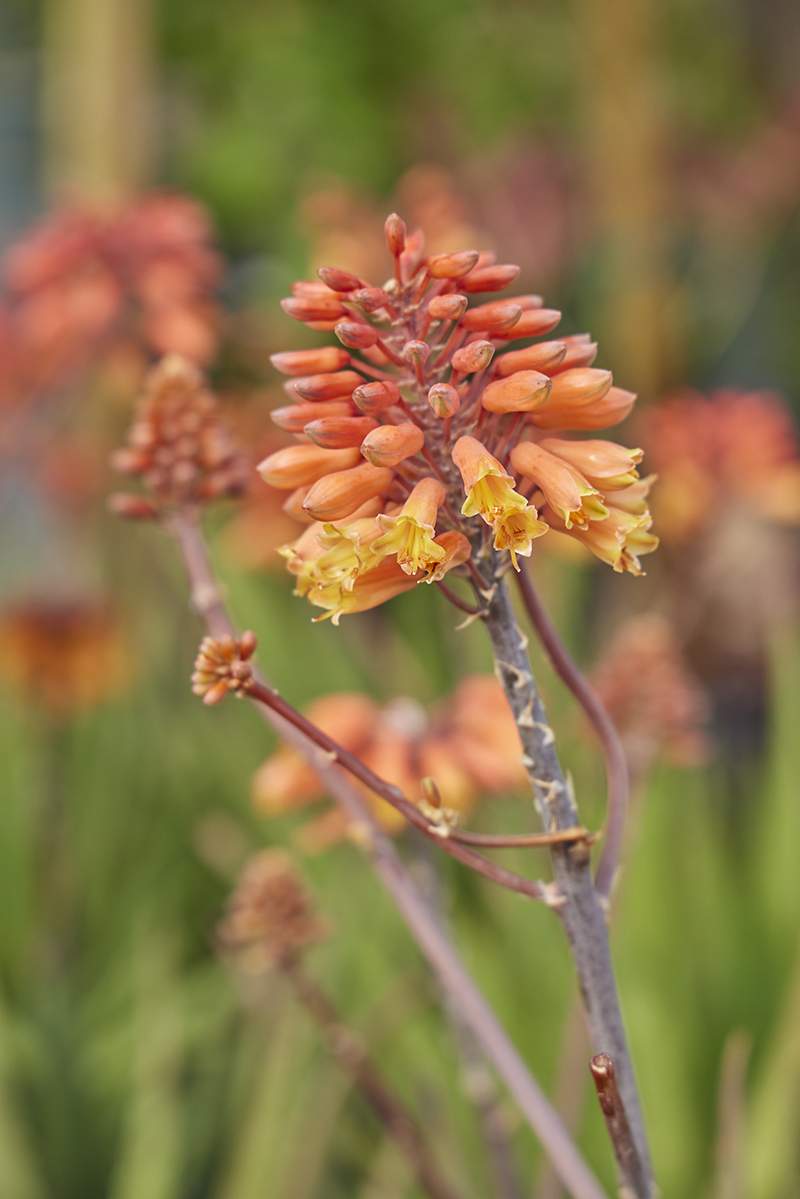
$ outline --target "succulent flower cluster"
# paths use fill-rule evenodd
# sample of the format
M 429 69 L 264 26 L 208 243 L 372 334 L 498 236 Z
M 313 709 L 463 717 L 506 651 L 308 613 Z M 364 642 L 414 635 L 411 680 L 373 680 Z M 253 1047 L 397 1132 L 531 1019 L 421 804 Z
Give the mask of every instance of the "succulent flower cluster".
M 230 691 L 242 697 L 253 676 L 252 667 L 249 662 L 257 646 L 256 636 L 248 630 L 239 639 L 229 635 L 219 638 L 206 636 L 201 643 L 192 677 L 192 693 L 203 697 L 204 704 L 211 706 L 221 702 Z
M 243 870 L 216 931 L 221 948 L 236 953 L 239 966 L 248 973 L 256 974 L 325 938 L 329 931 L 328 925 L 316 912 L 310 897 L 288 854 L 279 850 L 263 850 L 249 859 Z
M 496 263 L 492 254 L 467 251 L 424 257 L 421 233 L 408 234 L 400 217 L 391 215 L 384 230 L 394 262 L 394 277 L 378 288 L 341 269 L 321 268 L 319 281 L 295 283 L 283 311 L 317 331 L 334 331 L 342 345 L 274 354 L 271 362 L 288 377 L 284 387 L 292 403 L 271 413 L 276 425 L 298 437 L 298 444 L 273 453 L 258 466 L 266 483 L 290 492 L 284 510 L 310 525 L 297 542 L 283 550 L 298 593 L 333 617 L 370 608 L 422 581 L 435 582 L 476 558 L 507 551 L 514 566 L 551 527 L 577 539 L 616 570 L 641 573 L 639 556 L 656 548 L 647 501 L 651 479 L 639 479 L 636 467 L 643 454 L 610 442 L 573 436 L 614 426 L 631 412 L 636 396 L 614 385 L 610 372 L 592 367 L 597 347 L 586 334 L 550 339 L 562 315 L 531 294 L 470 305 L 471 298 L 507 289 L 519 272 L 518 266 Z
M 638 428 L 659 476 L 657 515 L 666 542 L 681 544 L 700 533 L 738 502 L 768 520 L 790 525 L 800 523 L 800 453 L 796 427 L 789 408 L 779 396 L 766 392 L 743 392 L 723 388 L 709 396 L 686 389 L 639 414 Z
M 199 369 L 177 355 L 169 355 L 149 374 L 128 437 L 128 446 L 114 452 L 111 465 L 122 473 L 140 476 L 151 498 L 119 492 L 108 499 L 112 511 L 131 518 L 152 519 L 173 508 L 240 494 L 247 486 L 247 465 L 220 417 L 216 399 L 205 386 Z
M 501 687 L 493 675 L 475 674 L 463 678 L 445 704 L 428 714 L 411 700 L 394 700 L 382 707 L 362 693 L 332 693 L 315 700 L 306 711 L 306 717 L 387 781 L 399 787 L 409 800 L 417 804 L 424 793 L 423 779 L 435 778 L 442 807 L 466 817 L 482 794 L 506 793 L 525 784 L 519 735 Z M 253 799 L 257 812 L 271 817 L 313 805 L 326 794 L 318 775 L 293 748 L 286 746 L 279 748 L 258 770 L 253 781 Z M 347 835 L 348 819 L 339 808 L 327 809 L 302 826 L 297 839 L 302 848 L 311 851 L 322 850 Z M 364 795 L 385 831 L 398 832 L 406 822 L 391 805 L 364 790 Z
M 592 684 L 612 719 L 621 737 L 633 776 L 638 778 L 658 755 L 673 765 L 688 766 L 703 764 L 709 757 L 710 745 L 706 730 L 709 713 L 708 698 L 688 667 L 675 632 L 665 618 L 653 612 L 633 618 L 621 627 L 593 675 Z

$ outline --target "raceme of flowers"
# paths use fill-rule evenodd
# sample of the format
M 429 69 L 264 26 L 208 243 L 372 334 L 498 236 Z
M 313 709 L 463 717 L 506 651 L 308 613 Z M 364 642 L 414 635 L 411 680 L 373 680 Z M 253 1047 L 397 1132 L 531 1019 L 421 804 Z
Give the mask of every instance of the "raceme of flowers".
M 597 347 L 586 334 L 550 339 L 562 314 L 544 307 L 541 296 L 525 295 L 470 305 L 470 298 L 507 289 L 519 272 L 518 266 L 497 264 L 492 254 L 469 251 L 424 257 L 421 233 L 407 235 L 402 219 L 392 214 L 384 227 L 395 275 L 379 288 L 348 272 L 322 267 L 319 281 L 295 283 L 283 310 L 314 330 L 335 331 L 341 345 L 274 354 L 271 362 L 289 378 L 284 386 L 291 403 L 271 413 L 276 425 L 298 437 L 298 443 L 271 454 L 258 468 L 266 483 L 289 492 L 284 511 L 309 524 L 299 540 L 282 550 L 299 594 L 334 618 L 370 608 L 422 581 L 439 583 L 450 570 L 463 573 L 471 558 L 507 552 L 515 569 L 537 539 L 553 528 L 576 539 L 616 570 L 641 574 L 639 557 L 656 549 L 647 499 L 652 480 L 637 477 L 642 452 L 602 440 L 574 437 L 618 424 L 631 411 L 636 395 L 613 385 L 611 372 L 592 367 Z

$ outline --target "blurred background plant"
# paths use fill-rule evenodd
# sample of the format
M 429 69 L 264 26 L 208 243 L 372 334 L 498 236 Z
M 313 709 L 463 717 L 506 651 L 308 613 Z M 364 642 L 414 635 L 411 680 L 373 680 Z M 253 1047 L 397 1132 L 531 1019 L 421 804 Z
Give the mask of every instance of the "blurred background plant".
M 228 704 L 212 718 L 189 696 L 188 677 L 198 633 L 170 547 L 149 527 L 119 529 L 104 513 L 107 464 L 151 358 L 172 349 L 211 369 L 230 421 L 255 460 L 288 441 L 267 418 L 286 398 L 267 362 L 273 350 L 314 344 L 276 305 L 294 277 L 331 264 L 367 275 L 384 269 L 383 215 L 393 205 L 436 253 L 473 245 L 524 265 L 520 283 L 563 310 L 565 333 L 591 329 L 620 385 L 640 390 L 639 424 L 626 431 L 660 477 L 653 508 L 663 545 L 641 582 L 597 572 L 572 544 L 533 549 L 542 592 L 579 662 L 592 668 L 624 735 L 639 791 L 613 945 L 660 1182 L 670 1197 L 789 1199 L 800 1188 L 798 999 L 797 724 L 800 713 L 797 552 L 800 271 L 800 16 L 792 3 L 624 0 L 355 3 L 150 0 L 6 0 L 0 12 L 0 235 L 5 255 L 0 337 L 0 772 L 0 1199 L 414 1196 L 414 1180 L 276 977 L 239 995 L 211 950 L 210 933 L 239 865 L 263 844 L 327 845 L 341 834 L 327 811 L 307 824 L 290 770 L 264 788 L 265 730 L 251 714 Z M 439 748 L 466 711 L 470 678 L 491 669 L 479 629 L 459 631 L 442 597 L 412 592 L 336 628 L 310 624 L 274 553 L 292 534 L 280 497 L 255 479 L 246 498 L 215 517 L 211 539 L 241 625 L 255 629 L 273 681 L 298 705 L 341 691 L 363 694 L 381 753 Z M 313 969 L 444 1154 L 464 1195 L 493 1194 L 489 1158 L 459 1076 L 461 1058 L 419 957 L 374 881 L 345 841 L 303 864 L 338 936 L 313 951 Z M 610 1188 L 614 1173 L 599 1114 L 566 1068 L 557 1029 L 569 1029 L 570 966 L 550 917 L 448 864 L 449 916 L 469 963 L 536 1072 L 574 1118 L 586 1156 Z M 543 659 L 536 665 L 591 828 L 602 820 L 601 762 L 588 734 Z M 503 1112 L 524 1187 L 550 1195 L 532 1136 Z M 488 832 L 515 825 L 522 811 L 511 777 L 470 818 Z M 456 753 L 465 804 L 488 784 Z

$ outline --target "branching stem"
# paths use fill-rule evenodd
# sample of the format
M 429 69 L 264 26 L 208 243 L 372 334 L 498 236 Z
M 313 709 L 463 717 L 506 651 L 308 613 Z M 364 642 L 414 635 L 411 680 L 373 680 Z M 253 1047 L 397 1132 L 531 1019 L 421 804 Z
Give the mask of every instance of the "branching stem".
M 597 733 L 603 750 L 606 768 L 608 799 L 608 811 L 603 849 L 595 880 L 595 888 L 606 899 L 610 896 L 623 837 L 629 797 L 629 781 L 627 764 L 623 747 L 615 728 L 604 706 L 570 655 L 543 606 L 527 571 L 524 567 L 516 577 L 527 612 L 557 674 L 578 700 Z
M 608 1199 L 575 1145 L 555 1111 L 462 962 L 453 943 L 445 933 L 388 838 L 382 833 L 361 795 L 336 765 L 293 725 L 262 705 L 257 706 L 272 727 L 311 764 L 351 821 L 364 832 L 360 842 L 369 855 L 377 873 L 442 986 L 461 1013 L 553 1163 L 564 1186 L 575 1199 Z M 172 517 L 167 526 L 176 539 L 189 579 L 193 605 L 212 636 L 234 635 L 234 629 L 215 580 L 204 541 L 195 513 L 189 512 Z

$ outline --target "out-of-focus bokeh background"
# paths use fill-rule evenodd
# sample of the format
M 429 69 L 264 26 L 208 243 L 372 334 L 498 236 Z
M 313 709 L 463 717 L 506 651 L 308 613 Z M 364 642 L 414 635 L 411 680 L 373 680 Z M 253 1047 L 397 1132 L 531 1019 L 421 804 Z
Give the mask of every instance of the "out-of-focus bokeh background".
M 522 266 L 521 283 L 564 311 L 563 332 L 591 331 L 601 341 L 598 361 L 641 398 L 621 437 L 646 449 L 661 549 L 640 581 L 538 542 L 532 565 L 565 637 L 610 704 L 629 754 L 636 798 L 613 928 L 620 980 L 662 1192 L 672 1199 L 787 1199 L 800 1193 L 800 887 L 798 555 L 800 463 L 794 417 L 800 401 L 800 12 L 792 0 L 408 0 L 396 6 L 361 0 L 4 0 L 0 9 L 0 241 L 4 257 L 0 365 L 0 1199 L 409 1199 L 420 1192 L 360 1098 L 342 1078 L 279 978 L 243 979 L 216 958 L 210 934 L 242 860 L 261 845 L 290 843 L 336 933 L 308 962 L 418 1113 L 467 1199 L 496 1194 L 454 1035 L 419 956 L 367 866 L 323 805 L 305 810 L 275 766 L 250 797 L 252 775 L 275 747 L 252 711 L 231 702 L 210 713 L 189 694 L 188 677 L 199 633 L 172 545 L 153 526 L 116 523 L 105 511 L 109 450 L 120 441 L 147 364 L 174 349 L 206 367 L 252 460 L 283 443 L 267 413 L 285 399 L 267 355 L 311 342 L 277 305 L 293 280 L 334 264 L 381 282 L 388 272 L 381 223 L 394 207 L 435 252 L 476 246 Z M 255 480 L 243 502 L 212 514 L 210 540 L 237 620 L 258 632 L 266 670 L 295 704 L 335 691 L 363 691 L 383 705 L 386 734 L 407 763 L 447 708 L 459 679 L 491 668 L 479 627 L 457 632 L 455 612 L 426 587 L 333 629 L 295 599 L 274 548 L 294 535 L 277 496 Z M 448 915 L 468 961 L 543 1083 L 558 1098 L 598 1174 L 613 1187 L 612 1158 L 584 1077 L 586 1052 L 565 945 L 553 917 L 444 862 L 416 865 L 440 872 Z M 535 648 L 533 655 L 588 825 L 603 821 L 602 770 L 592 738 Z M 557 1196 L 529 1132 L 502 1106 L 502 1123 L 516 1159 L 520 1196 Z M 528 828 L 529 805 L 510 777 L 471 810 L 475 828 Z M 548 866 L 530 852 L 516 866 L 540 873 Z

